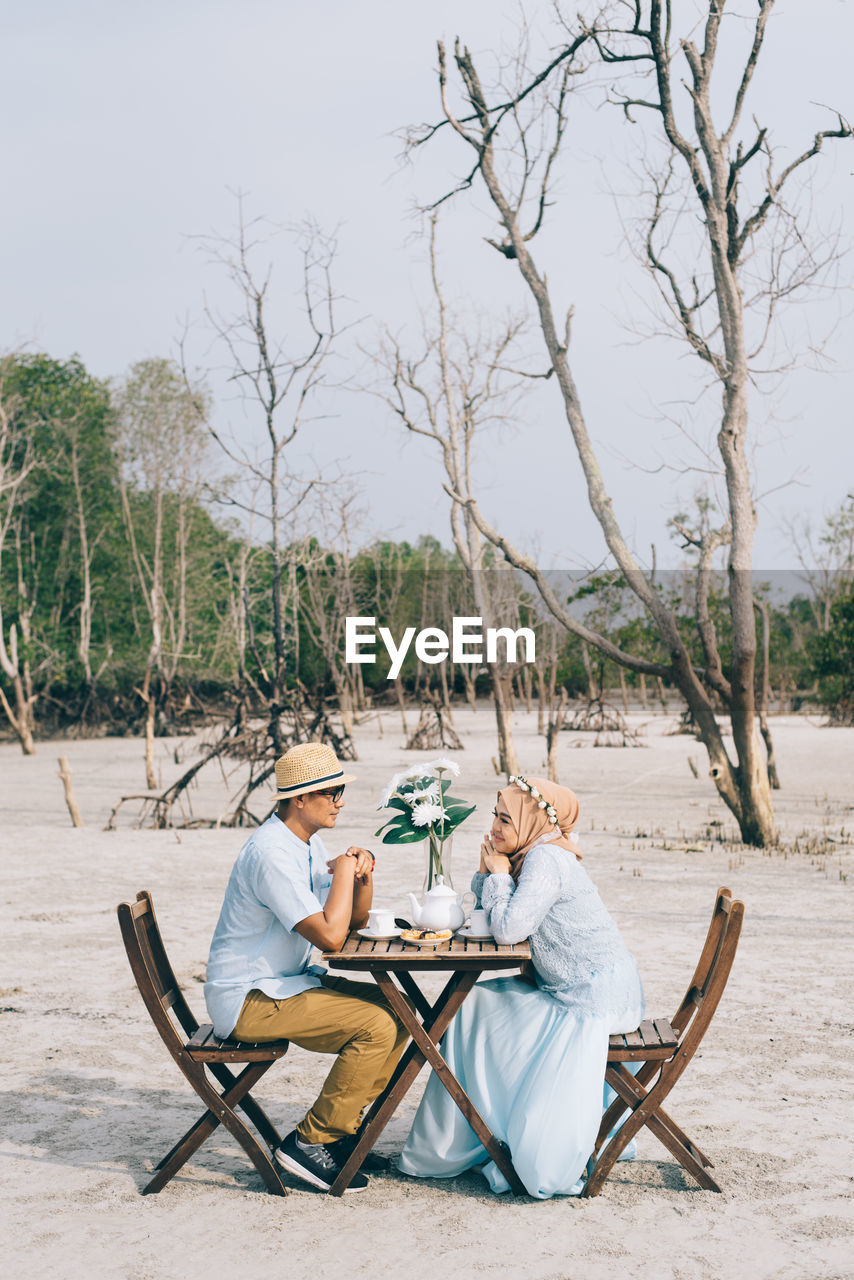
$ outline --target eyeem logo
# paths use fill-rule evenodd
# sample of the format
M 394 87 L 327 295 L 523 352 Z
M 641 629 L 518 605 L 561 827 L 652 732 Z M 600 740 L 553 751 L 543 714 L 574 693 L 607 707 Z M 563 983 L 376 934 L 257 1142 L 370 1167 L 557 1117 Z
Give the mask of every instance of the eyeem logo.
M 414 637 L 416 655 L 423 663 L 436 664 L 451 658 L 454 663 L 484 663 L 482 617 L 453 617 L 450 640 L 446 631 L 439 628 L 426 628 L 416 633 L 416 627 L 406 627 L 398 645 L 388 627 L 378 627 L 378 634 L 390 659 L 389 680 L 397 679 Z M 523 627 L 516 630 L 508 627 L 486 628 L 486 662 L 491 665 L 498 661 L 498 641 L 503 640 L 506 646 L 506 662 L 535 662 L 535 635 L 532 629 Z M 347 663 L 376 663 L 374 652 L 359 652 L 377 644 L 376 618 L 367 616 L 347 616 L 345 624 L 345 659 Z M 517 658 L 517 647 L 521 641 L 524 647 L 524 658 Z

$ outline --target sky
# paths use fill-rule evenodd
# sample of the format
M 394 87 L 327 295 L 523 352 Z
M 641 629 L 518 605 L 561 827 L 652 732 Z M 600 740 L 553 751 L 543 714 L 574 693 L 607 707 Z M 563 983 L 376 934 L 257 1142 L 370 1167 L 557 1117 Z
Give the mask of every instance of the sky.
M 186 325 L 188 358 L 212 381 L 218 423 L 248 443 L 259 426 L 223 380 L 221 355 L 203 321 L 205 303 L 227 315 L 237 305 L 224 274 L 211 263 L 203 237 L 234 231 L 238 189 L 247 213 L 281 229 L 261 250 L 273 265 L 271 317 L 283 333 L 299 326 L 297 261 L 290 229 L 310 217 L 337 236 L 335 282 L 345 334 L 321 420 L 310 422 L 294 445 L 295 465 L 343 472 L 361 492 L 358 540 L 431 533 L 449 543 L 448 515 L 435 449 L 406 433 L 369 391 L 376 376 L 370 363 L 385 327 L 414 351 L 430 291 L 416 208 L 450 189 L 469 158 L 449 137 L 402 163 L 400 130 L 438 117 L 435 41 L 460 35 L 478 56 L 513 47 L 520 8 L 500 0 L 433 0 L 429 5 L 373 0 L 296 3 L 291 0 L 149 0 L 143 3 L 1 1 L 0 83 L 5 181 L 0 349 L 42 350 L 59 359 L 76 353 L 97 377 L 121 377 L 135 360 L 173 354 Z M 701 445 L 714 435 L 714 401 L 700 401 L 691 357 L 667 337 L 639 338 L 648 315 L 646 278 L 623 243 L 638 208 L 635 187 L 641 129 L 590 97 L 573 110 L 545 233 L 532 243 L 561 311 L 574 306 L 571 358 L 589 428 L 624 532 L 645 563 L 679 564 L 680 554 L 665 525 L 709 479 Z M 853 257 L 841 259 L 835 281 L 789 314 L 786 333 L 796 349 L 824 344 L 823 354 L 757 386 L 752 405 L 751 445 L 759 510 L 755 564 L 771 571 L 793 564 L 789 525 L 807 519 L 814 527 L 854 489 Z M 477 446 L 477 487 L 486 515 L 547 566 L 576 568 L 600 564 L 606 549 L 586 503 L 584 482 L 553 381 L 538 386 L 516 409 L 515 421 L 489 429 Z M 773 18 L 750 109 L 769 125 L 780 157 L 792 157 L 833 120 L 827 105 L 854 117 L 847 58 L 854 36 L 854 11 L 846 0 L 787 1 Z M 438 242 L 448 295 L 460 315 L 500 318 L 529 304 L 514 268 L 485 243 L 496 229 L 483 192 L 477 189 L 444 210 Z M 809 197 L 819 246 L 837 232 L 845 249 L 851 239 L 854 142 L 832 145 L 817 163 Z M 533 329 L 525 350 L 531 368 L 543 368 L 541 341 Z M 552 6 L 534 2 L 527 7 L 537 39 Z M 744 0 L 731 21 L 754 9 Z

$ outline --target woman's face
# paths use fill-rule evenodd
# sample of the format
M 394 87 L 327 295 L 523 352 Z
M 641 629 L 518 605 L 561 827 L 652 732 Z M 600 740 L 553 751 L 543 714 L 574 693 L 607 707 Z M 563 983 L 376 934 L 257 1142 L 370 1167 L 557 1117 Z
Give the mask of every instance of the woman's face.
M 500 796 L 493 812 L 493 821 L 490 834 L 496 852 L 501 853 L 507 856 L 516 851 L 518 844 L 518 834 L 513 824 L 510 814 Z

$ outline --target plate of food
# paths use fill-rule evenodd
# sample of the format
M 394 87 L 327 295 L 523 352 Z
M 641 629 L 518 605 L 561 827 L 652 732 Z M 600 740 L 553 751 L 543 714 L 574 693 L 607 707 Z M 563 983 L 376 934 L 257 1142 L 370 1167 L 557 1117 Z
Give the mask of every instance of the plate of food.
M 422 947 L 434 948 L 451 939 L 454 933 L 450 930 L 412 929 L 403 929 L 400 935 L 401 940 L 411 945 Z

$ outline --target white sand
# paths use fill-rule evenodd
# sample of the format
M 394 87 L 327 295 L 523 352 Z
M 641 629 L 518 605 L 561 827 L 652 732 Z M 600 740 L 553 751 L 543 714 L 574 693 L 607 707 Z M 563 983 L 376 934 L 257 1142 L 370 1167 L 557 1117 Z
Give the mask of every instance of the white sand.
M 446 1183 L 422 1183 L 394 1173 L 376 1177 L 363 1194 L 334 1200 L 296 1185 L 286 1199 L 271 1197 L 234 1140 L 220 1130 L 158 1197 L 139 1195 L 153 1165 L 201 1110 L 154 1032 L 132 982 L 117 928 L 115 905 L 150 888 L 175 968 L 200 1018 L 207 947 L 240 831 L 131 831 L 132 806 L 112 834 L 100 829 L 120 794 L 142 789 L 141 746 L 130 739 L 40 745 L 36 758 L 24 759 L 13 744 L 0 745 L 4 879 L 0 987 L 4 1052 L 0 1186 L 4 1276 L 191 1280 L 205 1276 L 514 1276 L 590 1280 L 653 1276 L 658 1280 L 712 1280 L 732 1276 L 793 1280 L 854 1277 L 851 978 L 854 887 L 851 847 L 854 730 L 825 730 L 798 718 L 774 721 L 783 790 L 775 803 L 786 841 L 826 840 L 828 852 L 764 854 L 707 840 L 731 825 L 707 778 L 703 749 L 689 737 L 665 737 L 663 720 L 647 724 L 644 750 L 591 750 L 562 735 L 560 774 L 580 795 L 585 863 L 639 960 L 651 1013 L 671 1014 L 691 974 L 717 887 L 726 883 L 747 903 L 746 926 L 730 985 L 701 1052 L 671 1097 L 667 1108 L 713 1159 L 722 1195 L 699 1191 L 650 1134 L 641 1135 L 639 1161 L 618 1167 L 598 1200 L 539 1202 L 492 1196 L 475 1172 Z M 384 737 L 372 720 L 359 733 L 361 785 L 350 787 L 338 840 L 372 844 L 378 853 L 377 901 L 404 908 L 404 890 L 420 885 L 421 851 L 376 846 L 373 804 L 387 776 L 406 762 L 397 713 L 383 712 Z M 491 712 L 456 715 L 465 746 L 458 792 L 481 806 L 455 844 L 456 887 L 465 888 L 493 797 Z M 284 1133 L 302 1116 L 329 1062 L 293 1048 L 258 1091 Z M 54 761 L 67 754 L 86 828 L 71 830 Z M 516 728 L 521 767 L 541 772 L 544 746 L 523 714 Z M 224 809 L 225 783 L 214 771 L 192 797 L 197 815 Z M 379 1143 L 386 1153 L 400 1149 L 424 1076 Z M 189 760 L 192 745 L 185 740 L 157 744 L 165 782 L 176 776 L 175 747 Z

